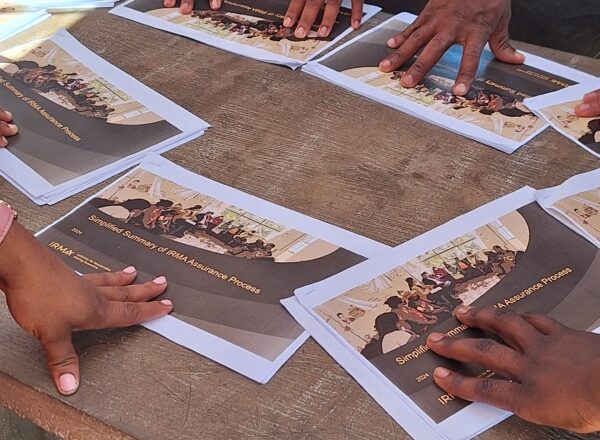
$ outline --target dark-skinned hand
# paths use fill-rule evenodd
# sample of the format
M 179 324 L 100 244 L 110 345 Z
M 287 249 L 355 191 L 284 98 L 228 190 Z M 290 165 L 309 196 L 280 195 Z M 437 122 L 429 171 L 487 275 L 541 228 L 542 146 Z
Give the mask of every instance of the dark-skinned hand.
M 323 7 L 325 7 L 322 20 L 319 26 L 317 33 L 319 37 L 324 38 L 329 36 L 341 10 L 342 0 L 291 0 L 283 24 L 285 28 L 290 28 L 297 24 L 294 35 L 298 38 L 306 38 L 310 31 Z M 362 20 L 364 0 L 352 0 L 351 25 L 353 29 L 359 29 Z
M 7 111 L 0 107 L 0 148 L 8 146 L 8 137 L 16 135 L 18 133 L 18 129 L 16 125 L 12 123 L 13 121 L 13 117 L 11 113 Z
M 425 8 L 415 21 L 404 30 L 390 39 L 387 43 L 390 48 L 396 49 L 393 53 L 380 62 L 379 67 L 383 72 L 391 72 L 401 67 L 423 49 L 412 66 L 405 72 L 400 83 L 405 87 L 415 87 L 434 66 L 452 45 L 459 44 L 464 47 L 460 68 L 453 89 L 454 94 L 461 96 L 467 94 L 476 76 L 483 49 L 488 41 L 493 54 L 501 61 L 513 64 L 522 64 L 526 58 L 510 44 L 508 29 L 511 17 L 511 0 L 429 0 Z
M 543 315 L 516 313 L 506 308 L 474 308 L 462 306 L 456 310 L 456 318 L 468 327 L 480 329 L 488 333 L 498 335 L 504 343 L 497 342 L 491 339 L 454 338 L 438 333 L 432 333 L 427 340 L 428 347 L 438 355 L 464 363 L 480 365 L 508 379 L 492 378 L 470 378 L 438 366 L 434 373 L 434 382 L 446 392 L 468 401 L 486 403 L 511 412 L 530 422 L 583 433 L 600 431 L 600 335 L 571 329 Z
M 181 0 L 180 9 L 181 14 L 190 14 L 194 8 L 195 0 Z M 216 10 L 220 9 L 222 4 L 222 0 L 210 0 L 209 4 L 211 9 Z M 163 4 L 165 8 L 171 8 L 176 6 L 177 0 L 164 0 Z

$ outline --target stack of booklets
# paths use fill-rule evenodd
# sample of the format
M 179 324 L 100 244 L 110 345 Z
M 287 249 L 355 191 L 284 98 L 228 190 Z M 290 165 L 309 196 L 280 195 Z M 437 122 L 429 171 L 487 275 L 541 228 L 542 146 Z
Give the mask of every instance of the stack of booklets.
M 106 8 L 115 6 L 115 1 L 103 0 L 19 0 L 0 0 L 0 11 L 33 11 L 41 9 L 46 9 L 50 11 L 63 11 L 80 10 L 104 7 Z
M 546 121 L 555 129 L 597 157 L 600 157 L 600 116 L 586 118 L 575 115 L 575 107 L 582 102 L 582 97 L 588 93 L 600 90 L 600 79 L 580 84 L 556 92 L 525 100 L 526 104 L 533 112 Z
M 158 275 L 166 275 L 170 286 L 163 297 L 173 300 L 175 310 L 171 315 L 144 325 L 175 342 L 206 356 L 258 382 L 265 383 L 303 343 L 308 335 L 280 304 L 280 300 L 292 295 L 295 289 L 324 279 L 389 249 L 384 245 L 255 197 L 190 172 L 157 155 L 151 155 L 139 166 L 42 232 L 38 238 L 68 264 L 80 273 L 117 271 L 129 265 L 137 267 L 139 282 L 149 281 Z
M 319 283 L 297 290 L 294 297 L 282 302 L 305 329 L 343 366 L 387 412 L 416 439 L 457 439 L 471 438 L 509 416 L 506 412 L 481 404 L 470 403 L 444 393 L 432 380 L 434 368 L 444 366 L 469 376 L 492 377 L 494 373 L 482 367 L 464 365 L 438 356 L 429 350 L 425 341 L 430 332 L 440 332 L 454 338 L 483 337 L 480 332 L 464 327 L 451 313 L 459 305 L 492 306 L 547 315 L 574 329 L 593 331 L 600 326 L 600 183 L 600 170 L 571 178 L 559 187 L 538 191 L 527 187 L 462 216 L 417 238 Z M 428 302 L 419 300 L 427 295 Z
M 508 153 L 512 153 L 547 127 L 546 123 L 523 104 L 523 99 L 556 91 L 577 83 L 588 82 L 595 78 L 587 74 L 527 53 L 525 65 L 511 65 L 497 61 L 488 49 L 484 50 L 476 77 L 470 92 L 465 96 L 456 96 L 452 93 L 454 82 L 460 67 L 462 47 L 457 45 L 450 48 L 416 88 L 403 88 L 400 84 L 401 75 L 415 62 L 416 57 L 393 73 L 383 73 L 378 67 L 380 61 L 394 51 L 386 46 L 389 38 L 404 30 L 416 17 L 410 14 L 402 13 L 337 48 L 322 58 L 305 64 L 303 70 L 359 94 L 419 118 Z
M 4 12 L 0 13 L 0 41 L 7 39 L 35 25 L 48 18 L 49 14 L 44 10 L 39 10 L 32 12 Z
M 139 163 L 148 152 L 164 152 L 202 135 L 208 127 L 207 123 L 147 87 L 94 54 L 63 30 L 47 40 L 33 42 L 0 53 L 0 103 L 13 114 L 19 133 L 10 139 L 8 148 L 0 149 L 0 174 L 38 204 L 53 204 Z
M 178 8 L 164 8 L 162 0 L 130 0 L 112 10 L 111 13 L 162 30 L 191 38 L 206 44 L 234 53 L 265 62 L 284 65 L 294 69 L 302 65 L 328 48 L 352 31 L 350 20 L 350 0 L 344 1 L 341 11 L 328 37 L 324 38 L 318 37 L 317 30 L 323 16 L 323 11 L 319 14 L 313 27 L 306 38 L 300 40 L 294 36 L 295 28 L 287 28 L 282 25 L 289 4 L 289 0 L 225 0 L 220 10 L 216 11 L 210 9 L 208 0 L 196 0 L 193 13 L 186 15 L 180 14 Z M 369 5 L 363 5 L 363 23 L 371 18 L 380 8 Z

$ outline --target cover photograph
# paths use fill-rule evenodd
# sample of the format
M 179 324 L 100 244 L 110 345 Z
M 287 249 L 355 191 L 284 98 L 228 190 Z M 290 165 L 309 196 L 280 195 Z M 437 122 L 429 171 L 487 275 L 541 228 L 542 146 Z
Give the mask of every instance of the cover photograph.
M 469 213 L 388 252 L 319 283 L 296 292 L 296 298 L 284 301 L 286 307 L 311 333 L 412 436 L 418 439 L 442 438 L 455 439 L 470 438 L 502 420 L 508 413 L 485 405 L 470 403 L 446 394 L 433 381 L 433 370 L 439 366 L 457 370 L 468 376 L 491 377 L 496 373 L 474 365 L 465 365 L 440 357 L 429 350 L 425 341 L 431 332 L 441 332 L 452 338 L 481 337 L 481 331 L 468 328 L 454 318 L 452 312 L 459 305 L 491 306 L 545 314 L 575 329 L 592 331 L 600 327 L 600 298 L 597 288 L 600 283 L 600 249 L 547 213 L 535 200 L 535 191 L 529 187 Z
M 163 152 L 203 134 L 208 124 L 145 86 L 92 53 L 62 29 L 49 40 L 36 41 L 0 52 L 0 103 L 14 115 L 14 121 L 19 127 L 19 133 L 11 139 L 8 148 L 0 150 L 0 173 L 39 204 L 56 202 L 136 164 L 149 152 Z
M 498 61 L 488 49 L 484 50 L 473 86 L 466 96 L 456 96 L 452 92 L 461 61 L 462 48 L 459 44 L 450 48 L 419 85 L 414 88 L 403 88 L 400 83 L 402 75 L 416 61 L 415 57 L 395 72 L 383 73 L 378 67 L 380 61 L 394 51 L 386 46 L 389 39 L 407 27 L 415 19 L 414 15 L 404 13 L 396 16 L 341 46 L 322 58 L 308 63 L 303 70 L 366 97 L 508 153 L 512 153 L 546 128 L 547 124 L 524 105 L 523 99 L 555 91 L 594 78 L 587 74 L 526 53 L 525 65 L 511 65 Z
M 167 277 L 170 284 L 164 296 L 174 302 L 174 313 L 167 317 L 145 325 L 149 328 L 182 345 L 262 383 L 266 382 L 306 339 L 307 335 L 280 304 L 281 299 L 291 296 L 296 288 L 322 280 L 388 248 L 371 240 L 254 197 L 187 171 L 159 156 L 152 155 L 136 168 L 39 234 L 38 238 L 79 273 L 116 271 L 131 264 L 138 269 L 138 281 L 150 280 L 159 274 Z
M 590 92 L 600 90 L 600 80 L 595 80 L 584 83 L 555 92 L 526 100 L 526 104 L 531 110 L 550 124 L 555 129 L 600 159 L 600 117 L 580 117 L 575 114 L 575 107 L 581 103 L 583 96 Z
M 318 37 L 317 32 L 323 13 L 321 12 L 307 38 L 299 39 L 294 36 L 294 28 L 284 28 L 283 21 L 289 4 L 288 0 L 224 0 L 221 9 L 216 11 L 210 9 L 208 0 L 195 1 L 195 10 L 189 15 L 181 15 L 178 8 L 164 8 L 162 0 L 131 0 L 113 9 L 112 13 L 165 31 L 188 37 L 221 49 L 262 61 L 297 68 L 321 52 L 352 31 L 350 20 L 350 1 L 345 1 L 329 37 L 325 38 Z M 363 23 L 373 16 L 380 8 L 364 4 Z

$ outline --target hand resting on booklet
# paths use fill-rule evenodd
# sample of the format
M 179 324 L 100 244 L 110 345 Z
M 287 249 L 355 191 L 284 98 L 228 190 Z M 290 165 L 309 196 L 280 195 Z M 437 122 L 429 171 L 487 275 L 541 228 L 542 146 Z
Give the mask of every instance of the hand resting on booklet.
M 166 277 L 158 277 L 153 281 L 132 286 L 137 274 L 135 267 L 129 267 L 119 272 L 79 276 L 49 251 L 19 224 L 5 225 L 6 206 L 5 211 L 0 213 L 0 290 L 5 293 L 9 310 L 17 323 L 40 341 L 45 353 L 52 378 L 59 392 L 64 395 L 74 394 L 80 385 L 80 375 L 78 359 L 71 339 L 73 331 L 131 326 L 165 316 L 172 311 L 172 303 L 168 300 L 146 302 L 163 293 L 167 287 Z M 7 227 L 11 229 L 2 240 Z
M 12 123 L 13 117 L 11 113 L 1 108 L 0 109 L 0 148 L 8 146 L 8 141 L 7 137 L 16 135 L 18 131 L 17 126 Z
M 478 364 L 495 372 L 508 379 L 484 378 L 468 378 L 439 366 L 433 374 L 437 385 L 445 391 L 464 400 L 486 403 L 511 412 L 527 421 L 583 433 L 600 432 L 600 335 L 588 332 L 572 330 L 543 315 L 514 312 L 506 308 L 473 308 L 461 305 L 456 311 L 456 317 L 465 325 L 499 336 L 504 343 L 489 339 L 455 339 L 440 333 L 430 333 L 427 342 L 428 347 L 439 355 L 465 363 Z

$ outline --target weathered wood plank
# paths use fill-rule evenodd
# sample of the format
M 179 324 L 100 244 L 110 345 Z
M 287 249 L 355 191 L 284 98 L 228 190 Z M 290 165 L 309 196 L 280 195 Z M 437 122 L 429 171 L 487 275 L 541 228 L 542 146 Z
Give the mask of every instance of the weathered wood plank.
M 552 130 L 547 130 L 518 152 L 510 156 L 365 99 L 300 72 L 256 62 L 95 11 L 74 26 L 70 31 L 95 52 L 156 90 L 210 122 L 214 127 L 204 136 L 166 155 L 170 159 L 202 175 L 392 245 L 401 243 L 482 204 L 527 185 L 546 187 L 598 166 L 597 160 Z M 76 335 L 83 377 L 81 391 L 67 400 L 55 393 L 38 345 L 12 322 L 3 302 L 0 307 L 0 403 L 63 439 L 122 439 L 130 436 L 143 439 L 316 438 L 408 439 L 403 430 L 311 339 L 268 385 L 260 386 L 212 362 L 186 350 L 142 328 L 87 333 Z M 0 195 L 16 205 L 26 226 L 35 231 L 56 219 L 103 186 L 99 185 L 52 207 L 36 207 L 4 181 L 0 181 Z M 536 426 L 512 418 L 482 435 L 480 439 L 575 439 L 581 437 Z M 600 62 L 540 48 L 526 47 L 531 51 L 600 75 Z

